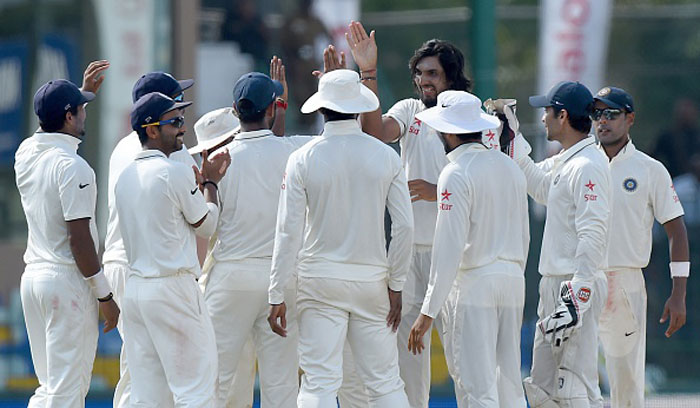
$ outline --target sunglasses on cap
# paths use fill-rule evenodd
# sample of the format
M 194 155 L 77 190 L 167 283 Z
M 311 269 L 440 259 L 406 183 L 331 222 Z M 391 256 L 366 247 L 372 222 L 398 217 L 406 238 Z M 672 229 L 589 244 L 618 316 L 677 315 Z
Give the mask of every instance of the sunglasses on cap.
M 624 112 L 620 109 L 608 108 L 603 109 L 594 109 L 591 115 L 592 120 L 599 121 L 603 116 L 607 120 L 615 120 Z
M 140 126 L 143 128 L 150 126 L 161 126 L 165 125 L 170 124 L 174 127 L 179 129 L 183 127 L 185 120 L 184 116 L 181 116 L 170 119 L 142 125 Z
M 184 99 L 184 92 L 182 92 L 171 99 L 175 100 L 174 101 L 178 102 L 182 102 Z

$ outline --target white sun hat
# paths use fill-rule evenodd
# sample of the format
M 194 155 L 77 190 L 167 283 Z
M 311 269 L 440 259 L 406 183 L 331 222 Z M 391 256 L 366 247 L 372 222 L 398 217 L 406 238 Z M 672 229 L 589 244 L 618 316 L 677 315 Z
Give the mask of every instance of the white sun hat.
M 311 113 L 316 111 L 321 108 L 326 108 L 341 113 L 353 114 L 373 111 L 379 108 L 379 101 L 376 95 L 368 88 L 361 84 L 359 75 L 355 71 L 344 69 L 338 69 L 325 74 L 320 79 L 317 92 L 306 101 L 301 108 L 301 113 Z
M 233 108 L 229 107 L 214 110 L 205 114 L 195 123 L 194 128 L 198 144 L 187 151 L 192 155 L 200 153 L 204 150 L 208 150 L 223 142 L 230 137 L 240 129 L 238 118 L 235 116 Z
M 478 132 L 490 129 L 495 129 L 499 127 L 500 123 L 499 119 L 495 116 L 490 115 L 484 112 L 481 108 L 481 102 L 479 98 L 465 91 L 459 91 L 449 90 L 441 92 L 438 96 L 436 106 L 425 110 L 416 114 L 416 118 L 424 122 L 432 128 L 442 133 L 457 134 L 461 134 Z

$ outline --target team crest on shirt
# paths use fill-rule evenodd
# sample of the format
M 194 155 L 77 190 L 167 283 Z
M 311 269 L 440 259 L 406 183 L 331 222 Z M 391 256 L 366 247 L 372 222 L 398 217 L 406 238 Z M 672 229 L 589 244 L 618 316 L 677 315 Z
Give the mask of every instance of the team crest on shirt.
M 591 293 L 590 289 L 586 287 L 581 287 L 583 288 L 580 288 L 577 294 L 577 297 L 581 302 L 586 303 L 589 301 Z
M 416 118 L 414 118 L 413 122 L 409 129 L 409 133 L 417 135 L 420 131 L 420 126 L 421 128 L 422 121 Z
M 633 192 L 637 189 L 638 185 L 638 183 L 635 179 L 630 177 L 631 178 L 626 178 L 623 182 L 623 188 L 628 192 Z

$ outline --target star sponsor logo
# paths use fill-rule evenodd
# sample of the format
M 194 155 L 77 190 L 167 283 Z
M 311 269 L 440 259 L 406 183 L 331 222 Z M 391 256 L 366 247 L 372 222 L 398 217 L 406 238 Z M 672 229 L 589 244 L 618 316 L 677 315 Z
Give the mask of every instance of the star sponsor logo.
M 623 182 L 623 188 L 628 192 L 635 192 L 638 186 L 638 182 L 634 178 L 628 177 L 630 178 L 626 178 Z
M 453 194 L 446 189 L 444 191 L 440 193 L 441 195 L 441 202 L 438 207 L 441 210 L 449 211 L 454 206 L 451 204 L 445 203 L 445 201 L 449 201 L 449 197 Z
M 414 118 L 413 122 L 409 129 L 409 133 L 417 135 L 419 134 L 422 123 L 422 121 L 420 119 Z
M 441 201 L 449 201 L 449 197 L 453 194 L 447 191 L 449 190 L 445 189 L 441 194 Z
M 679 203 L 680 201 L 675 190 L 675 188 L 673 184 L 672 183 L 670 187 L 672 191 L 672 197 L 674 201 L 674 203 Z
M 596 184 L 592 183 L 593 182 L 589 179 L 588 183 L 583 186 L 587 187 L 590 192 L 585 194 L 584 195 L 584 200 L 587 201 L 596 201 L 597 199 L 597 195 L 592 193 Z
M 487 139 L 489 142 L 493 141 L 495 137 L 495 133 L 491 130 L 487 130 L 489 131 L 483 136 L 487 137 Z

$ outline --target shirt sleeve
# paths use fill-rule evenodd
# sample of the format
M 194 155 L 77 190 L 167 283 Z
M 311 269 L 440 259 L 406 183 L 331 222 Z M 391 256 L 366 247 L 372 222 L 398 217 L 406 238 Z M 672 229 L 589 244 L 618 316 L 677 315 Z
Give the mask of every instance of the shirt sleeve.
M 554 159 L 550 158 L 540 162 L 536 163 L 528 156 L 524 156 L 516 161 L 516 162 L 523 172 L 527 180 L 527 190 L 529 195 L 539 204 L 546 205 L 551 184 L 552 171 Z
M 191 169 L 179 163 L 176 163 L 169 175 L 168 186 L 173 197 L 173 201 L 177 204 L 185 219 L 190 224 L 195 224 L 208 214 L 209 210 L 203 195 L 194 179 L 194 174 Z
M 660 162 L 656 162 L 650 168 L 652 173 L 650 178 L 652 182 L 651 200 L 654 217 L 660 224 L 664 224 L 680 216 L 684 215 L 684 210 L 675 189 L 669 173 L 665 167 Z
M 467 235 L 469 231 L 469 215 L 472 197 L 467 181 L 452 167 L 444 169 L 438 181 L 438 191 L 443 192 L 441 200 L 437 202 L 438 208 L 438 213 L 432 253 L 432 258 L 428 286 L 422 307 L 421 313 L 433 318 L 437 316 L 448 296 L 458 271 L 466 244 Z
M 402 291 L 412 259 L 413 239 L 413 228 L 414 223 L 411 203 L 405 174 L 397 155 L 391 150 L 391 157 L 395 174 L 389 188 L 386 205 L 391 218 L 391 239 L 388 251 L 388 258 L 390 267 L 389 278 L 389 288 L 395 291 Z
M 610 188 L 610 177 L 609 170 L 606 165 L 593 162 L 586 162 L 573 173 L 568 186 L 571 192 L 574 203 L 574 222 L 577 240 L 574 262 L 574 281 L 591 284 L 593 280 L 593 275 L 604 267 L 603 262 L 608 241 L 608 231 L 611 201 Z
M 400 128 L 400 137 L 408 137 L 415 134 L 410 132 L 412 126 L 416 126 L 413 122 L 416 115 L 415 100 L 409 99 L 405 99 L 394 104 L 384 116 L 393 118 L 398 124 Z M 420 123 L 415 130 L 416 135 L 419 131 Z
M 80 160 L 71 160 L 63 167 L 58 171 L 58 186 L 59 198 L 62 208 L 63 215 L 65 221 L 69 221 L 86 218 L 94 218 L 95 212 L 97 190 L 94 172 L 87 163 Z
M 299 157 L 293 153 L 288 160 L 282 182 L 278 208 L 276 230 L 272 260 L 269 291 L 269 304 L 279 304 L 284 302 L 284 290 L 296 267 L 297 257 L 302 245 L 302 239 L 304 228 L 307 203 L 306 194 L 300 167 Z
M 170 159 L 183 164 L 189 169 L 188 175 L 191 177 L 192 182 L 196 182 L 194 177 L 194 173 L 191 169 L 192 166 L 197 166 L 197 164 L 193 157 L 189 153 L 184 146 L 180 151 L 174 152 L 169 156 L 169 160 Z

